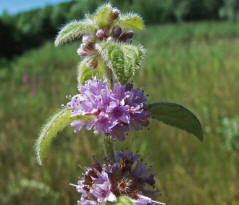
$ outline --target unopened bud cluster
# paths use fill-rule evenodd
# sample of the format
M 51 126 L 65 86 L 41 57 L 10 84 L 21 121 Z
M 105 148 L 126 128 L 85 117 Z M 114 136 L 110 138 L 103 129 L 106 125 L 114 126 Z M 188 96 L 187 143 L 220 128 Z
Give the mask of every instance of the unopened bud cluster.
M 134 33 L 132 30 L 126 31 L 124 32 L 120 26 L 114 26 L 114 21 L 118 19 L 120 12 L 118 9 L 114 8 L 112 10 L 112 20 L 110 24 L 102 28 L 97 29 L 94 34 L 86 34 L 82 36 L 82 42 L 80 46 L 77 51 L 77 54 L 81 56 L 87 56 L 91 55 L 95 57 L 93 61 L 92 59 L 90 63 L 89 61 L 88 64 L 93 70 L 97 67 L 98 63 L 97 56 L 97 52 L 95 48 L 95 44 L 98 42 L 105 41 L 110 41 L 114 40 L 120 42 L 131 42 L 134 35 Z

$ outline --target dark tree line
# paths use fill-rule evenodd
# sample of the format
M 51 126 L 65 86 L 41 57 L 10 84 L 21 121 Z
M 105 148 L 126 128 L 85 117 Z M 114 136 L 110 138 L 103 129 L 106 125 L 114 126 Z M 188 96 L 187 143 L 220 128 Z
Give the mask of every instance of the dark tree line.
M 0 59 L 4 57 L 9 59 L 16 55 L 20 54 L 27 49 L 39 46 L 45 41 L 54 38 L 54 37 L 61 26 L 72 19 L 78 19 L 82 18 L 84 13 L 89 12 L 93 12 L 104 0 L 78 0 L 59 4 L 55 6 L 48 6 L 41 9 L 37 9 L 11 16 L 5 13 L 0 17 Z M 144 19 L 146 24 L 154 24 L 172 22 L 194 21 L 207 20 L 224 20 L 239 21 L 239 0 L 111 0 L 113 6 L 119 7 L 122 11 L 131 10 L 141 14 Z

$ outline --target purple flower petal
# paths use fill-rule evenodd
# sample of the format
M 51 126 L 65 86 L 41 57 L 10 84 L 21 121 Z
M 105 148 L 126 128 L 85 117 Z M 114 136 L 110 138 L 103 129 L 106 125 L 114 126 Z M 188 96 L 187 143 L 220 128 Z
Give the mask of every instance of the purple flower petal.
M 77 87 L 80 93 L 72 97 L 71 101 L 67 103 L 67 107 L 72 108 L 71 116 L 88 115 L 95 116 L 96 118 L 90 122 L 84 122 L 80 121 L 72 123 L 75 128 L 75 132 L 77 132 L 81 129 L 83 125 L 86 125 L 86 129 L 89 130 L 94 129 L 94 134 L 97 135 L 101 133 L 106 135 L 110 135 L 112 140 L 118 139 L 123 140 L 125 139 L 125 135 L 129 132 L 131 128 L 135 128 L 137 130 L 142 129 L 142 127 L 147 126 L 148 122 L 149 112 L 145 110 L 146 106 L 145 103 L 146 99 L 144 96 L 142 91 L 138 89 L 134 90 L 131 85 L 122 86 L 118 83 L 115 83 L 112 90 L 108 88 L 105 82 L 98 80 L 94 77 L 93 79 L 85 82 L 85 85 Z
M 90 205 L 101 204 L 109 202 L 113 203 L 116 202 L 118 197 L 123 196 L 127 196 L 131 200 L 134 205 L 148 205 L 157 204 L 164 205 L 164 203 L 153 201 L 156 196 L 157 190 L 154 189 L 154 183 L 155 185 L 154 177 L 141 161 L 139 155 L 135 155 L 131 152 L 120 152 L 115 153 L 115 163 L 106 158 L 103 165 L 100 165 L 98 161 L 94 158 L 94 163 L 92 168 L 87 168 L 85 173 L 75 186 L 72 184 L 70 185 L 76 188 L 77 192 L 81 194 L 81 199 L 77 204 Z

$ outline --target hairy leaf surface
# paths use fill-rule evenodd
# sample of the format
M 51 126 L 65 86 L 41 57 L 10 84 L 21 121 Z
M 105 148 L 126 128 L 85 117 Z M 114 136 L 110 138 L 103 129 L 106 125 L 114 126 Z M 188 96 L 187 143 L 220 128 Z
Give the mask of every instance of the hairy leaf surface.
M 168 102 L 159 102 L 157 103 L 149 104 L 149 110 L 151 113 L 153 118 L 161 121 L 167 124 L 184 130 L 196 136 L 199 140 L 203 141 L 203 133 L 201 124 L 197 117 L 188 109 L 179 104 Z
M 97 25 L 101 28 L 102 28 L 110 24 L 112 20 L 112 8 L 111 4 L 107 3 L 109 4 L 105 4 L 98 8 L 98 10 L 96 12 L 94 19 Z
M 134 13 L 128 13 L 130 14 L 120 15 L 120 17 L 117 23 L 115 24 L 125 29 L 131 29 L 140 30 L 144 30 L 144 24 L 142 18 L 138 15 Z
M 78 66 L 77 76 L 77 80 L 79 85 L 83 85 L 84 84 L 86 80 L 92 79 L 93 76 L 97 76 L 95 77 L 102 76 L 103 74 L 103 68 L 104 70 L 103 64 L 101 60 L 98 60 L 98 65 L 95 69 L 91 69 L 88 64 L 88 63 L 91 59 L 87 57 L 81 61 Z
M 56 38 L 55 42 L 55 46 L 56 46 L 73 41 L 74 40 L 79 39 L 82 34 L 93 33 L 96 29 L 97 27 L 92 21 L 88 20 L 86 21 L 73 21 L 65 25 L 59 32 Z
M 71 109 L 67 108 L 64 108 L 60 110 L 54 115 L 53 115 L 43 127 L 38 138 L 36 142 L 36 154 L 37 160 L 39 165 L 42 165 L 42 159 L 44 158 L 47 151 L 53 139 L 57 134 L 57 133 L 61 131 L 66 127 L 72 122 L 75 120 L 88 120 L 90 119 L 84 116 L 71 117 L 70 115 Z
M 139 45 L 137 46 L 130 44 L 123 44 L 116 42 L 111 41 L 113 42 L 103 42 L 99 44 L 96 45 L 96 49 L 98 50 L 102 57 L 105 63 L 112 71 L 121 84 L 124 84 L 128 82 L 134 76 L 135 72 L 138 68 L 140 68 L 145 52 L 142 46 Z

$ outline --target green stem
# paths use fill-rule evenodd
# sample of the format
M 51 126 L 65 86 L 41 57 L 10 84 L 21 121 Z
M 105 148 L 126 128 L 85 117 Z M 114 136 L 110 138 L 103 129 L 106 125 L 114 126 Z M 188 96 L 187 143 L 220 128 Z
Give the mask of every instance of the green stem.
M 104 139 L 104 148 L 105 156 L 107 156 L 110 160 L 114 162 L 115 158 L 114 145 L 115 144 L 111 141 L 109 136 L 105 136 Z M 113 89 L 113 73 L 111 69 L 105 64 L 104 67 L 104 78 L 106 79 L 108 88 L 111 89 Z
M 105 64 L 104 75 L 105 79 L 106 77 L 107 82 L 107 86 L 111 89 L 113 88 L 113 73 L 111 69 L 107 66 Z
M 114 143 L 111 141 L 109 136 L 105 136 L 104 139 L 104 150 L 105 154 L 110 160 L 114 162 L 115 158 Z

